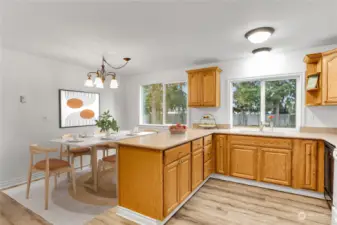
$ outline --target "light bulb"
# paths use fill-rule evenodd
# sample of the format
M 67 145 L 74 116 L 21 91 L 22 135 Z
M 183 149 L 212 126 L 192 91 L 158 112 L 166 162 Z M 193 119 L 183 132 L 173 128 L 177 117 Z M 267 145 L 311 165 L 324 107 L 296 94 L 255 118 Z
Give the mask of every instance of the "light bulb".
M 84 86 L 87 87 L 94 87 L 94 84 L 91 78 L 88 78 L 85 82 Z
M 114 89 L 118 88 L 119 84 L 118 86 L 118 83 L 116 79 L 112 79 L 110 84 L 110 88 Z
M 96 88 L 104 88 L 104 86 L 101 78 L 99 77 L 98 76 L 95 80 L 95 84 Z

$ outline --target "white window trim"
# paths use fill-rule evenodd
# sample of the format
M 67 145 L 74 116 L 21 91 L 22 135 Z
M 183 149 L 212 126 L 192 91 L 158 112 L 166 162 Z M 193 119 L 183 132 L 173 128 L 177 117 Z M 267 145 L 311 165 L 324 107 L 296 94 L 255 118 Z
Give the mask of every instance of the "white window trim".
M 139 88 L 139 97 L 140 95 L 139 102 L 139 126 L 156 127 L 168 127 L 174 124 L 169 124 L 165 123 L 166 119 L 166 103 L 165 99 L 166 93 L 166 86 L 167 84 L 186 83 L 186 85 L 188 84 L 186 80 L 182 81 L 178 81 L 166 82 L 161 82 L 145 83 L 140 85 Z M 153 84 L 159 84 L 163 85 L 163 124 L 147 124 L 143 123 L 143 100 L 144 98 L 142 90 L 142 86 L 147 85 L 151 85 Z M 186 100 L 186 114 L 187 112 L 186 120 L 186 124 L 183 125 L 187 125 L 189 124 L 189 120 L 190 114 L 189 116 L 188 97 Z M 187 95 L 188 93 L 188 85 L 187 87 Z
M 265 122 L 265 107 L 263 107 L 265 104 L 265 81 L 273 81 L 285 79 L 296 79 L 296 128 L 281 128 L 275 127 L 274 130 L 285 131 L 299 131 L 301 124 L 301 116 L 303 113 L 302 100 L 303 100 L 302 96 L 303 80 L 303 73 L 291 73 L 289 74 L 284 74 L 270 75 L 253 77 L 241 78 L 236 78 L 228 79 L 228 86 L 227 84 L 228 89 L 227 96 L 229 96 L 229 108 L 230 128 L 233 129 L 233 92 L 232 94 L 233 83 L 236 82 L 254 81 L 261 80 L 261 115 L 260 119 Z M 246 129 L 252 129 L 256 130 L 256 128 L 243 128 Z

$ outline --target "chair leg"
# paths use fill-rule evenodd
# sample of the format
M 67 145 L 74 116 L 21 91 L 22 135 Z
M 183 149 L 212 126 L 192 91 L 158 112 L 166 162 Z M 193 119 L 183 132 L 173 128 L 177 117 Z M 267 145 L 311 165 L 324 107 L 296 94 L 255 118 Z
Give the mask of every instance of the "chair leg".
M 83 156 L 81 154 L 80 159 L 80 167 L 82 171 L 83 169 Z
M 30 166 L 28 173 L 27 187 L 26 194 L 26 198 L 28 199 L 29 198 L 30 188 L 31 183 L 32 171 L 32 167 Z
M 54 186 L 55 184 L 54 188 L 57 189 L 57 176 L 59 176 L 59 173 L 56 173 L 54 177 Z
M 47 172 L 45 172 L 45 210 L 48 210 L 49 192 L 49 171 Z
M 72 165 L 72 182 L 74 194 L 76 195 L 76 175 L 74 165 Z
M 98 165 L 97 178 L 98 176 L 98 187 L 100 183 L 100 178 L 102 169 L 104 165 L 104 161 L 103 160 L 99 160 Z

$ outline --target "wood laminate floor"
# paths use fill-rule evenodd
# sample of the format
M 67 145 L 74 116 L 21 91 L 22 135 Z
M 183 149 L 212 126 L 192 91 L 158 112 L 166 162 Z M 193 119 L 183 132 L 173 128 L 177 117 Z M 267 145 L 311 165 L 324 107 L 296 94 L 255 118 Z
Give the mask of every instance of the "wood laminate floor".
M 324 200 L 317 199 L 301 196 L 255 187 L 218 180 L 210 179 L 168 222 L 167 225 L 200 225 L 204 224 L 211 225 L 292 225 L 296 224 L 325 225 L 331 224 L 331 212 Z M 103 225 L 112 224 L 117 225 L 121 224 L 126 225 L 133 225 L 135 224 L 116 215 L 114 208 L 98 216 L 87 225 Z
M 51 224 L 38 215 L 34 213 L 30 210 L 26 208 L 2 192 L 0 192 L 0 225 L 49 225 Z

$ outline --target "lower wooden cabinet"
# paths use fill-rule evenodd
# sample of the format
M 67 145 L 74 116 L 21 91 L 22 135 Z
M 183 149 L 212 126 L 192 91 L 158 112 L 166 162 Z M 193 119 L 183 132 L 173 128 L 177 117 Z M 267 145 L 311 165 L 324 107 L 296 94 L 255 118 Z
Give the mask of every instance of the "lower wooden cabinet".
M 308 189 L 312 190 L 316 190 L 317 186 L 317 167 L 318 159 L 317 155 L 318 147 L 318 142 L 313 140 L 301 140 L 300 148 L 299 150 L 301 155 L 300 156 L 300 162 L 301 162 L 299 174 L 301 183 L 300 188 Z
M 225 135 L 216 135 L 215 141 L 216 139 L 215 154 L 215 169 L 216 173 L 223 174 L 227 174 L 226 171 L 227 153 L 227 136 Z
M 202 148 L 192 153 L 192 190 L 193 190 L 197 187 L 203 182 L 204 174 L 204 155 L 203 150 Z
M 213 159 L 212 159 L 208 160 L 208 161 L 204 163 L 204 179 L 205 179 L 209 176 L 214 172 L 214 163 Z
M 261 148 L 259 151 L 259 158 L 258 163 L 259 167 L 258 180 L 260 181 L 277 184 L 282 185 L 290 186 L 292 183 L 292 169 L 291 171 L 292 165 L 292 150 L 285 149 L 267 148 Z
M 164 216 L 168 216 L 191 192 L 191 156 L 190 154 L 169 164 L 164 167 Z
M 179 161 L 177 160 L 168 165 L 164 167 L 164 216 L 166 216 L 170 214 L 176 207 L 179 203 L 179 199 L 178 188 L 179 190 L 178 183 L 178 169 Z
M 244 145 L 232 145 L 230 149 L 230 175 L 233 176 L 247 179 L 256 180 L 257 176 L 257 147 L 248 146 Z
M 189 156 L 186 156 L 181 159 L 180 160 L 178 167 L 178 185 L 179 201 L 182 202 L 191 192 L 191 155 L 187 155 Z

